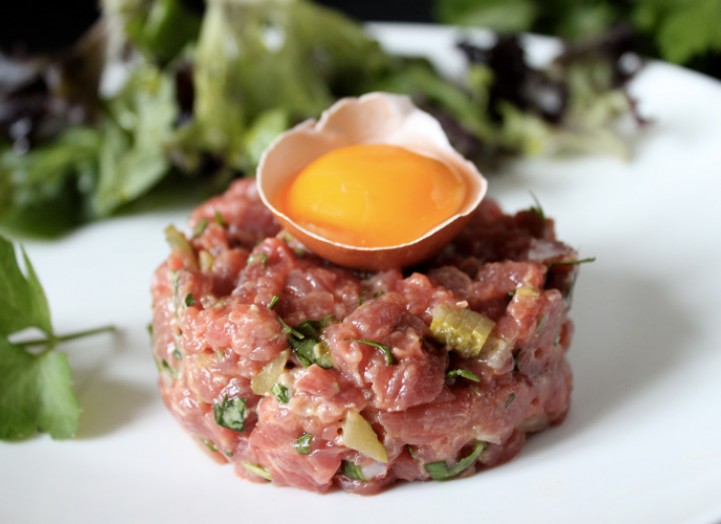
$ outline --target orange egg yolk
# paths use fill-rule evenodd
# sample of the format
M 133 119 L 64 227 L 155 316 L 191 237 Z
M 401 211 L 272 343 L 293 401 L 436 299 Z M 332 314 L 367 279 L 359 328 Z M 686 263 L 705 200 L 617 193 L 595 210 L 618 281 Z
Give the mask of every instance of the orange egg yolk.
M 398 146 L 362 144 L 336 149 L 315 160 L 294 177 L 281 194 L 281 207 L 290 219 L 298 225 L 331 241 L 358 247 L 388 247 L 415 241 L 457 213 L 465 198 L 466 186 L 462 177 L 439 161 Z

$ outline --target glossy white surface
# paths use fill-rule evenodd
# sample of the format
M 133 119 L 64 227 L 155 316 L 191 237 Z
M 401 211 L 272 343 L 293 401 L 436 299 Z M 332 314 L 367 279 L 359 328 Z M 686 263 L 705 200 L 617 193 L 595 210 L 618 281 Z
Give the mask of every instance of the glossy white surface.
M 503 175 L 490 179 L 490 193 L 509 211 L 532 205 L 530 190 L 538 196 L 547 214 L 556 218 L 559 236 L 598 261 L 584 267 L 576 289 L 573 314 L 577 328 L 570 355 L 575 375 L 573 406 L 565 424 L 532 438 L 514 461 L 465 480 L 405 485 L 373 498 L 337 493 L 321 496 L 297 490 L 247 483 L 206 457 L 167 414 L 155 388 L 156 373 L 146 331 L 149 314 L 149 279 L 154 268 L 167 252 L 161 229 L 170 222 L 183 225 L 188 209 L 150 213 L 114 219 L 83 229 L 56 243 L 28 243 L 27 249 L 46 288 L 59 333 L 113 321 L 123 332 L 115 339 L 103 336 L 64 346 L 75 370 L 77 391 L 84 411 L 77 440 L 58 442 L 42 436 L 20 443 L 0 443 L 0 523 L 215 523 L 238 522 L 295 523 L 442 522 L 657 523 L 709 524 L 721 521 L 721 271 L 721 247 L 718 230 L 721 225 L 721 83 L 667 64 L 653 63 L 632 84 L 643 112 L 656 122 L 642 134 L 631 162 L 605 157 L 570 160 L 532 160 L 506 166 Z M 452 35 L 444 28 L 377 25 L 375 29 L 394 52 L 425 52 L 453 73 Z M 545 54 L 548 44 L 542 41 L 534 50 Z

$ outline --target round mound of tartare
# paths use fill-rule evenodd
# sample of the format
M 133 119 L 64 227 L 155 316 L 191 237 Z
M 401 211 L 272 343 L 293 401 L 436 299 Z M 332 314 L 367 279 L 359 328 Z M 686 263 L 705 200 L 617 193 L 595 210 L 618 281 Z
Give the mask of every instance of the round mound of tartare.
M 570 296 L 577 269 L 575 251 L 555 238 L 553 222 L 536 209 L 506 216 L 492 200 L 484 200 L 462 232 L 435 257 L 410 269 L 363 272 L 341 268 L 316 257 L 283 230 L 258 197 L 254 181 L 247 179 L 234 183 L 226 193 L 207 202 L 192 214 L 187 236 L 171 226 L 166 232 L 172 251 L 153 278 L 153 348 L 160 372 L 160 388 L 165 404 L 185 429 L 216 459 L 233 463 L 240 477 L 323 492 L 336 487 L 366 495 L 380 491 L 398 481 L 441 480 L 468 475 L 510 459 L 520 450 L 527 435 L 562 421 L 569 407 L 572 379 L 565 355 L 571 339 Z

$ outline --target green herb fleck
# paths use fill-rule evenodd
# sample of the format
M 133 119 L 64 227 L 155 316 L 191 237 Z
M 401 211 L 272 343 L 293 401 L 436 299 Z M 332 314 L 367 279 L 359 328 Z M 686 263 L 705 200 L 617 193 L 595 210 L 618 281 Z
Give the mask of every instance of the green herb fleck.
M 507 398 L 505 402 L 505 406 L 503 407 L 507 408 L 513 403 L 516 397 L 515 393 L 511 393 Z
M 450 378 L 460 377 L 475 382 L 480 382 L 480 378 L 474 373 L 470 371 L 463 369 L 455 369 L 447 372 L 446 378 L 452 379 Z
M 203 233 L 206 229 L 209 223 L 207 219 L 203 218 L 198 221 L 192 233 L 192 238 L 196 238 L 203 234 Z
M 192 293 L 188 293 L 185 297 L 184 300 L 184 304 L 189 307 L 197 304 L 197 303 Z
M 267 306 L 268 309 L 272 310 L 278 302 L 280 299 L 279 295 L 274 295 L 271 299 Z
M 300 324 L 290 331 L 286 331 L 289 335 L 288 341 L 300 363 L 305 367 L 315 364 L 326 369 L 331 368 L 333 365 L 330 349 L 326 343 L 321 338 L 321 331 L 330 323 L 331 317 L 329 316 L 319 320 L 308 320 Z
M 183 357 L 182 353 L 181 353 L 177 347 L 175 347 L 172 353 L 173 357 L 179 360 L 181 360 Z
M 272 478 L 269 472 L 264 468 L 258 465 L 249 462 L 245 462 L 241 465 L 248 471 L 268 481 L 272 481 Z
M 381 350 L 384 355 L 385 359 L 387 365 L 395 365 L 397 361 L 393 354 L 390 346 L 374 341 L 365 339 L 347 338 L 346 341 L 354 342 L 364 344 L 375 348 Z
M 446 462 L 442 461 L 425 464 L 424 467 L 433 480 L 440 481 L 448 480 L 457 476 L 473 465 L 480 456 L 486 447 L 486 443 L 482 441 L 478 441 L 470 454 L 460 460 L 453 466 L 449 468 Z
M 222 227 L 223 229 L 227 229 L 228 225 L 221 213 L 217 210 L 216 210 L 214 215 L 214 219 L 216 223 Z
M 596 257 L 588 257 L 586 258 L 577 260 L 561 261 L 555 262 L 551 262 L 548 266 L 549 269 L 555 266 L 572 266 L 595 262 Z
M 302 340 L 306 337 L 301 332 L 290 326 L 284 321 L 280 315 L 276 315 L 277 320 L 281 324 L 281 328 L 284 333 L 288 334 L 290 338 Z
M 546 220 L 546 216 L 544 211 L 537 196 L 532 192 L 530 193 L 535 205 L 530 208 L 531 212 L 538 216 L 541 221 L 545 224 Z
M 350 479 L 355 480 L 362 482 L 367 482 L 367 480 L 363 474 L 361 467 L 350 461 L 343 461 L 342 466 L 342 474 Z
M 246 401 L 241 397 L 230 398 L 226 395 L 220 403 L 216 402 L 213 403 L 213 410 L 216 423 L 225 428 L 238 432 L 244 431 L 244 424 L 246 413 Z
M 164 372 L 170 375 L 173 379 L 177 379 L 178 375 L 177 371 L 169 364 L 167 360 L 163 359 L 157 360 L 157 367 L 159 372 L 162 373 Z
M 310 454 L 313 437 L 311 434 L 306 432 L 304 433 L 293 442 L 293 446 L 298 454 L 302 455 L 306 455 Z
M 268 260 L 268 255 L 263 252 L 256 252 L 251 255 L 247 261 L 248 265 L 258 263 L 264 268 L 267 266 Z
M 289 389 L 285 386 L 279 383 L 275 383 L 271 388 L 271 392 L 278 402 L 282 404 L 286 404 L 290 401 L 290 396 Z
M 211 452 L 214 453 L 218 451 L 216 445 L 211 441 L 207 439 L 201 438 L 196 439 L 203 445 Z

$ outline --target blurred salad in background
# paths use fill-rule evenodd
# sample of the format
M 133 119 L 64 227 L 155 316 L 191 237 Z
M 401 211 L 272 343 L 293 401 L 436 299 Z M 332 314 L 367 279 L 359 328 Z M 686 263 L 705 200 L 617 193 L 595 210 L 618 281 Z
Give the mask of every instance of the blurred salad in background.
M 568 44 L 558 59 L 541 69 L 529 65 L 517 34 L 502 34 L 491 47 L 478 47 L 472 40 L 459 41 L 457 52 L 468 59 L 465 80 L 455 84 L 442 77 L 426 59 L 391 56 L 357 22 L 336 11 L 305 0 L 206 0 L 103 0 L 98 20 L 79 38 L 63 50 L 31 54 L 5 50 L 0 56 L 0 71 L 10 71 L 0 81 L 0 226 L 26 234 L 54 236 L 78 225 L 139 206 L 162 194 L 192 194 L 196 200 L 223 189 L 233 177 L 252 175 L 262 151 L 277 134 L 304 119 L 316 116 L 337 98 L 377 90 L 405 93 L 441 120 L 455 146 L 487 171 L 508 158 L 526 155 L 592 151 L 627 156 L 629 147 L 617 127 L 620 118 L 629 116 L 641 123 L 625 87 L 641 62 L 629 59 L 634 33 L 619 25 L 588 40 Z M 447 2 L 447 13 L 462 12 Z
M 557 36 L 572 40 L 600 35 L 614 25 L 622 23 L 632 28 L 635 34 L 637 49 L 645 55 L 679 63 L 717 77 L 721 78 L 721 32 L 718 25 L 721 20 L 721 0 L 436 0 L 434 5 L 437 19 L 445 23 L 486 27 L 493 30 L 509 32 L 533 32 Z

